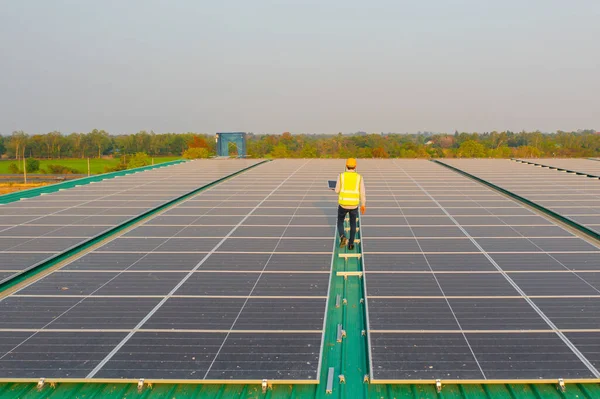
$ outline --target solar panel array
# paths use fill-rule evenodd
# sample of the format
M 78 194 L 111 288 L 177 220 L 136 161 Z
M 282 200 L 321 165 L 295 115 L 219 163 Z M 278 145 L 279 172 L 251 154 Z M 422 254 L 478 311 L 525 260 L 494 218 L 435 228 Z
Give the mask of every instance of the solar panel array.
M 344 164 L 338 160 L 278 160 L 257 167 L 193 196 L 0 301 L 0 378 L 80 378 L 259 381 L 263 379 L 296 382 L 316 381 L 320 373 L 335 233 L 336 197 L 326 186 L 326 181 L 334 178 Z M 359 168 L 367 184 L 368 212 L 360 218 L 371 376 L 371 382 L 427 380 L 519 380 L 600 378 L 600 249 L 518 203 L 447 168 L 428 161 L 359 160 Z M 545 195 L 551 195 L 555 188 L 546 188 Z M 507 161 L 504 165 L 526 166 Z
M 256 163 L 256 160 L 197 160 L 192 162 L 168 166 L 106 180 L 19 201 L 0 206 L 0 282 L 55 256 L 137 216 L 202 186 Z
M 448 164 L 542 206 L 558 214 L 584 226 L 600 234 L 600 181 L 586 176 L 563 172 L 507 160 L 492 160 L 459 159 L 443 161 Z M 586 161 L 594 165 L 594 161 Z
M 336 198 L 326 187 L 325 181 L 338 173 L 339 163 L 302 160 L 283 160 L 264 164 L 200 193 L 6 298 L 0 302 L 0 377 L 193 379 L 198 380 L 226 379 L 245 380 L 317 380 L 333 249 Z
M 368 212 L 361 219 L 361 223 L 372 382 L 431 379 L 454 380 L 529 380 L 567 378 L 598 378 L 600 363 L 600 249 L 509 199 L 444 167 L 428 161 L 383 161 L 368 160 L 359 162 L 367 186 Z M 497 168 L 498 174 L 511 172 Z

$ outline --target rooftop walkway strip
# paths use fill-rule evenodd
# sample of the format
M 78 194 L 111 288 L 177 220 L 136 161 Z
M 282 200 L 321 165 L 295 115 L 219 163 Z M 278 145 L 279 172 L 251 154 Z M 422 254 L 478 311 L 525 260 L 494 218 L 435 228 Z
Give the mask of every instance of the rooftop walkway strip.
M 343 248 L 338 247 L 339 237 L 336 230 L 336 238 L 334 242 L 334 252 L 332 258 L 331 276 L 323 341 L 320 368 L 320 384 L 318 388 L 316 397 L 320 399 L 337 398 L 335 399 L 353 398 L 357 399 L 370 397 L 369 392 L 369 365 L 368 356 L 369 350 L 366 331 L 367 326 L 363 279 L 362 244 L 359 216 L 357 223 L 357 230 L 354 250 L 349 250 L 347 246 Z M 348 217 L 345 223 L 345 230 L 349 231 Z

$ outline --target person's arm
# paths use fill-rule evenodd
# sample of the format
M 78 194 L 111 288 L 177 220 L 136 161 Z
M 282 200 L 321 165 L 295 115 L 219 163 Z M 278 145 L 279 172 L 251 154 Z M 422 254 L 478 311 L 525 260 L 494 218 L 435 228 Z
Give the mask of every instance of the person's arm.
M 361 214 L 364 214 L 366 210 L 366 192 L 364 182 L 364 180 L 361 176 L 360 185 L 360 190 L 359 188 L 360 194 L 360 198 L 361 202 L 360 211 Z
M 335 193 L 339 194 L 341 189 L 340 182 L 340 175 L 338 175 L 336 184 L 335 189 Z
M 366 193 L 365 189 L 364 180 L 365 179 L 361 178 L 360 185 L 360 192 L 361 206 L 364 207 L 366 206 Z

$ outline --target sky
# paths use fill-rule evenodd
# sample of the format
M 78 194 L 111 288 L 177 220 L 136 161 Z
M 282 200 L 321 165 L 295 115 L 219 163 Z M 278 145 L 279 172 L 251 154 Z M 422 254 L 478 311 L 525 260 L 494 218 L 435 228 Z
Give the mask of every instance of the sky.
M 455 131 L 534 130 L 549 131 L 600 128 L 600 0 L 505 0 L 501 1 L 463 0 L 360 0 L 236 0 L 101 0 L 0 0 L 0 134 L 21 130 L 34 134 L 58 130 L 64 133 L 85 132 L 97 128 L 115 134 L 151 130 L 158 132 L 196 132 L 243 131 L 259 133 L 298 133 Z

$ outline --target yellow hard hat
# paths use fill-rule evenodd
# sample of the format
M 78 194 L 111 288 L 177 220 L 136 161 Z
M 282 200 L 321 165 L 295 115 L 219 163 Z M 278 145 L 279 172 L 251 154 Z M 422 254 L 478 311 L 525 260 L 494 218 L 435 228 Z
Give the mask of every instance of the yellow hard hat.
M 348 158 L 346 162 L 346 167 L 349 168 L 356 168 L 357 164 L 356 159 L 354 158 Z

